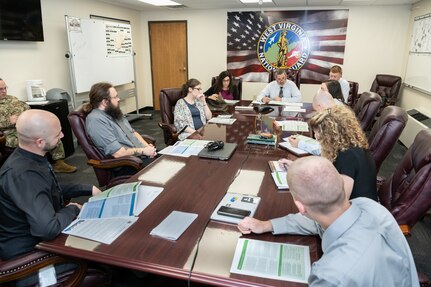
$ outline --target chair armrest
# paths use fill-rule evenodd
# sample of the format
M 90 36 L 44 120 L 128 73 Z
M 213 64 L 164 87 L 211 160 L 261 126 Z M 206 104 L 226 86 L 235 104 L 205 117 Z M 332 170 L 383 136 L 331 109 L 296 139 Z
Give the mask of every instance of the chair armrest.
M 160 122 L 158 123 L 159 127 L 168 132 L 172 134 L 177 134 L 178 131 L 177 130 L 175 126 L 176 125 L 170 124 Z
M 115 158 L 105 159 L 101 160 L 91 159 L 87 161 L 87 164 L 96 168 L 106 169 L 110 169 L 118 167 L 123 167 L 127 166 L 135 168 L 138 171 L 142 169 L 142 161 L 140 158 L 133 156 L 128 156 L 126 157 Z
M 156 142 L 156 139 L 153 137 L 149 135 L 143 134 L 141 134 L 142 137 L 146 142 L 155 146 Z
M 42 251 L 36 250 L 19 257 L 7 260 L 1 260 L 0 269 L 0 283 L 8 282 L 24 278 L 36 272 L 42 268 L 50 265 L 64 263 L 73 263 L 77 264 L 77 267 L 72 274 L 62 286 L 78 286 L 86 274 L 87 268 L 87 264 L 83 261 L 66 258 Z

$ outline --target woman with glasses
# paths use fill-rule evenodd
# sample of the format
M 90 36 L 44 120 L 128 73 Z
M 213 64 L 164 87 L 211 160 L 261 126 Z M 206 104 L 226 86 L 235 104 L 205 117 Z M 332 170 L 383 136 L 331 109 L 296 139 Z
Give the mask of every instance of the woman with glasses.
M 233 85 L 233 81 L 231 73 L 228 71 L 222 71 L 219 75 L 214 85 L 207 90 L 204 94 L 209 98 L 216 101 L 219 100 L 239 100 L 239 92 L 237 86 Z
M 202 93 L 201 82 L 196 79 L 189 79 L 182 87 L 183 98 L 177 101 L 174 111 L 174 124 L 179 132 L 179 138 L 181 141 L 205 125 L 208 120 L 212 118 L 212 113 L 207 104 L 204 94 Z

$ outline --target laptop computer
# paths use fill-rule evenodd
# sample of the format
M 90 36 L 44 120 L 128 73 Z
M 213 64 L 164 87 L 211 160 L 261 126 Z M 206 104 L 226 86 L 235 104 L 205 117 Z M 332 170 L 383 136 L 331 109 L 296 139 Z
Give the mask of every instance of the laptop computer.
M 209 151 L 206 147 L 199 152 L 198 156 L 202 158 L 216 159 L 219 160 L 228 160 L 231 156 L 237 147 L 237 143 L 224 143 L 224 144 L 223 148 L 218 150 L 213 151 Z

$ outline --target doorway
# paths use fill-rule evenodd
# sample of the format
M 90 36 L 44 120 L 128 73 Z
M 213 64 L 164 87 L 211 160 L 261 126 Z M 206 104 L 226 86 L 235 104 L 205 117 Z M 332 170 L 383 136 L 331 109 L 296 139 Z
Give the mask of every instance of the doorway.
M 160 110 L 159 95 L 161 88 L 168 88 L 181 87 L 187 81 L 188 77 L 187 46 L 187 21 L 149 21 L 149 31 L 151 62 L 152 84 L 154 110 Z

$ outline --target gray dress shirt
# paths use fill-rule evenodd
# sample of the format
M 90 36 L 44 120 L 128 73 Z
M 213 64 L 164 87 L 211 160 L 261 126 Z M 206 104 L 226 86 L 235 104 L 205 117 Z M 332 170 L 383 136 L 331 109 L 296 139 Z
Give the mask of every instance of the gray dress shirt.
M 342 92 L 344 100 L 344 101 L 347 105 L 348 98 L 349 96 L 350 86 L 347 80 L 340 78 L 339 82 L 341 87 Z
M 110 156 L 116 152 L 122 147 L 126 147 L 131 148 L 135 147 L 140 148 L 145 146 L 136 146 L 131 142 L 118 124 L 114 120 L 112 117 L 102 110 L 98 109 L 93 109 L 89 114 L 86 119 L 86 126 L 87 132 L 91 139 L 98 149 L 104 153 L 105 155 Z M 127 119 L 123 118 L 122 120 L 124 124 L 130 131 L 133 135 L 134 131 Z
M 292 214 L 279 218 L 271 220 L 275 234 L 285 233 L 311 235 L 318 234 L 322 237 L 323 256 L 317 261 L 313 263 L 308 282 L 310 286 L 419 286 L 418 276 L 413 258 L 408 244 L 397 223 L 389 211 L 378 203 L 367 198 L 356 198 L 351 201 L 351 207 L 338 218 L 325 231 L 314 221 L 300 214 Z

